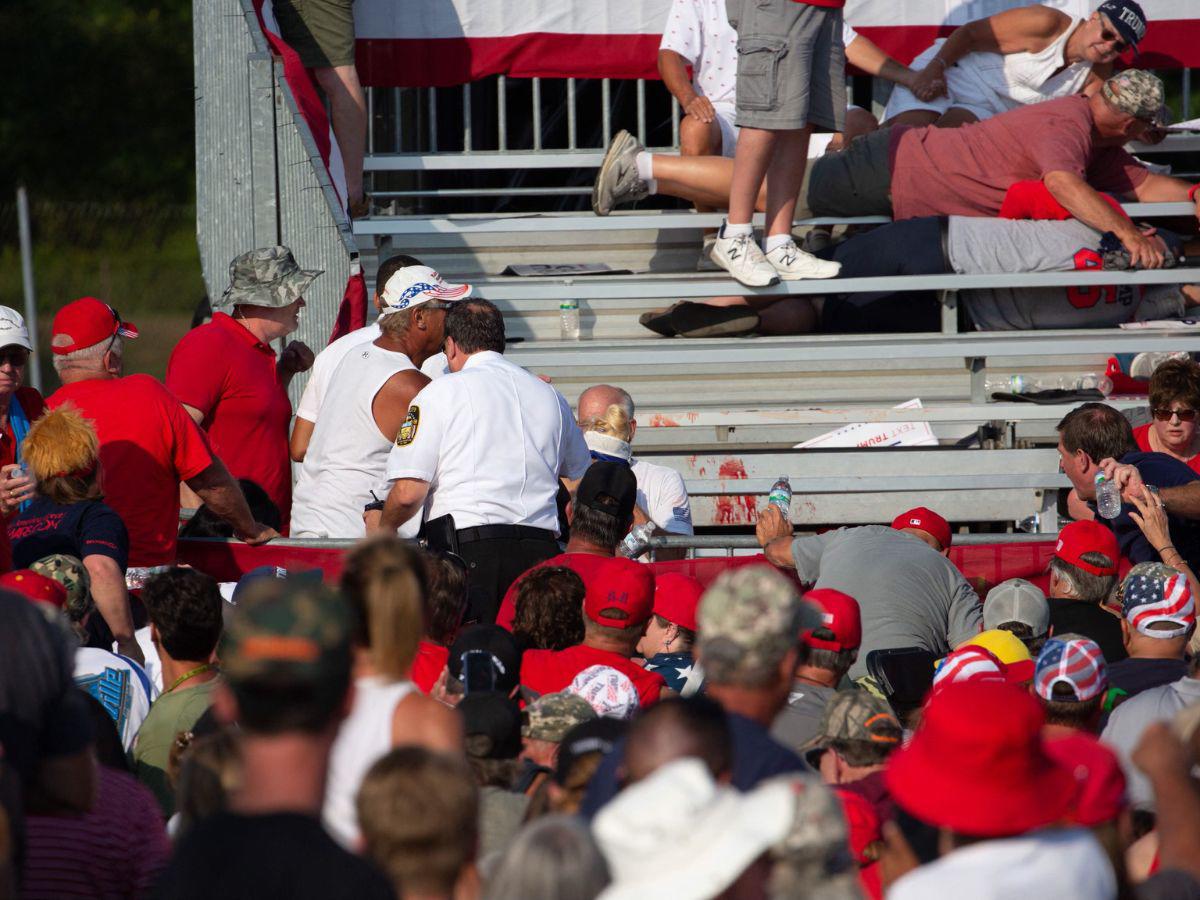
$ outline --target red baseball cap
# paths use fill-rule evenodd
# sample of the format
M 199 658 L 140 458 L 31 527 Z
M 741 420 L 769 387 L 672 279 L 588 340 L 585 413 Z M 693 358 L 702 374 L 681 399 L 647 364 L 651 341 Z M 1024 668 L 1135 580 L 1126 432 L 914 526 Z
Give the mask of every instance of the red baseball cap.
M 823 621 L 820 627 L 801 631 L 801 640 L 810 647 L 836 651 L 856 649 L 861 645 L 862 635 L 861 613 L 859 605 L 855 598 L 834 589 L 818 588 L 807 592 L 802 599 L 811 602 L 817 607 Z
M 621 557 L 605 560 L 590 576 L 585 585 L 584 614 L 595 623 L 612 628 L 625 628 L 645 622 L 653 612 L 655 597 L 655 577 L 649 566 Z M 625 613 L 625 618 L 618 618 L 607 613 L 620 610 Z
M 1074 803 L 1078 787 L 1072 772 L 1047 753 L 1040 733 L 1045 719 L 1041 705 L 1026 690 L 998 681 L 973 681 L 948 685 L 932 694 L 925 707 L 921 723 L 910 742 L 890 755 L 884 781 L 897 804 L 923 821 L 972 837 L 1001 837 L 1019 835 L 1061 820 Z
M 66 354 L 95 345 L 118 334 L 126 338 L 136 338 L 140 335 L 134 323 L 123 321 L 116 309 L 104 302 L 93 297 L 83 297 L 68 304 L 58 311 L 54 319 L 52 329 L 51 349 L 56 354 Z
M 1078 521 L 1068 524 L 1060 533 L 1053 556 L 1090 573 L 1100 576 L 1117 575 L 1120 553 L 1117 538 L 1109 528 L 1096 521 Z M 1082 559 L 1082 555 L 1088 552 L 1099 552 L 1112 560 L 1112 565 L 1107 567 L 1097 566 Z
M 58 581 L 28 569 L 22 569 L 0 575 L 0 587 L 14 591 L 33 601 L 47 604 L 60 609 L 66 606 L 68 598 L 66 588 Z
M 1078 732 L 1046 741 L 1045 748 L 1049 755 L 1071 771 L 1076 780 L 1077 792 L 1067 816 L 1068 821 L 1089 828 L 1098 826 L 1115 820 L 1128 804 L 1126 792 L 1126 779 L 1119 759 L 1113 751 L 1091 734 Z
M 654 596 L 653 613 L 670 622 L 693 632 L 697 630 L 696 611 L 704 590 L 703 586 L 695 579 L 681 573 L 669 572 L 655 576 L 654 582 Z
M 917 507 L 902 513 L 893 520 L 891 527 L 898 530 L 917 529 L 924 531 L 937 540 L 943 550 L 949 548 L 952 542 L 952 534 L 950 526 L 946 519 L 935 512 L 925 507 Z

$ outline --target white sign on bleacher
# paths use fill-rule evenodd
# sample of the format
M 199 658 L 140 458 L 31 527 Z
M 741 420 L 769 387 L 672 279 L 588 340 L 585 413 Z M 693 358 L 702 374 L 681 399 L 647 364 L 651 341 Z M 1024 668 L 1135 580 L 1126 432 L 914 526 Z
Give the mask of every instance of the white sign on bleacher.
M 880 447 L 915 446 L 937 445 L 938 440 L 928 422 L 888 422 L 884 423 L 856 423 L 837 429 L 795 445 L 794 449 L 814 449 L 851 448 L 870 449 Z M 920 409 L 923 405 L 918 397 L 893 407 L 897 409 Z

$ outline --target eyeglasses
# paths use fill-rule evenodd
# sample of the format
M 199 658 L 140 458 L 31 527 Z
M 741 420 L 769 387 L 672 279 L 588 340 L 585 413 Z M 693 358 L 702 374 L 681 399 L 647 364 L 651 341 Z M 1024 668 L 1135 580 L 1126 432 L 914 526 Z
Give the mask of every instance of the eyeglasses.
M 30 351 L 17 347 L 6 348 L 0 349 L 0 365 L 8 364 L 14 367 L 22 367 L 27 363 Z
M 1170 421 L 1173 416 L 1177 416 L 1181 422 L 1191 422 L 1195 421 L 1197 414 L 1197 410 L 1193 409 L 1178 409 L 1154 408 L 1151 411 L 1154 418 L 1159 421 Z

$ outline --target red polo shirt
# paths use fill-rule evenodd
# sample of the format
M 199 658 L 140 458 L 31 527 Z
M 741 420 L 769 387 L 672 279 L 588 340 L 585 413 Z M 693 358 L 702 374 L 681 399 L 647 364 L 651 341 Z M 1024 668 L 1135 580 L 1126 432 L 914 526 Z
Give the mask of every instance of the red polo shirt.
M 591 666 L 599 665 L 612 667 L 630 678 L 638 692 L 640 705 L 643 709 L 658 702 L 665 684 L 663 677 L 646 669 L 617 653 L 580 645 L 560 651 L 532 650 L 524 652 L 519 683 L 539 695 L 559 692 L 569 687 L 575 676 Z
M 179 483 L 197 476 L 214 461 L 204 436 L 176 398 L 151 376 L 139 374 L 117 379 L 90 379 L 63 386 L 45 402 L 53 409 L 69 402 L 94 424 L 99 441 L 105 502 L 120 515 L 130 535 L 129 566 L 154 566 L 174 563 L 179 519 Z
M 45 401 L 38 391 L 31 387 L 22 387 L 15 390 L 15 395 L 31 425 L 41 416 L 45 409 Z M 0 467 L 15 463 L 17 450 L 15 436 L 10 422 L 6 422 L 0 433 Z M 7 519 L 0 516 L 0 570 L 5 572 L 11 570 L 11 549 L 7 534 Z
M 532 567 L 516 579 L 504 596 L 496 618 L 496 624 L 512 632 L 516 613 L 515 603 L 516 593 L 523 578 L 533 570 L 551 566 L 568 568 L 576 572 L 586 585 L 594 572 L 613 558 L 587 553 L 572 552 L 560 554 Z
M 217 312 L 210 323 L 191 330 L 176 346 L 169 360 L 165 384 L 184 404 L 199 410 L 214 451 L 236 478 L 250 479 L 263 488 L 278 507 L 285 524 L 289 518 L 291 499 L 291 474 L 288 433 L 292 409 L 285 389 L 278 377 L 275 351 L 229 315 Z

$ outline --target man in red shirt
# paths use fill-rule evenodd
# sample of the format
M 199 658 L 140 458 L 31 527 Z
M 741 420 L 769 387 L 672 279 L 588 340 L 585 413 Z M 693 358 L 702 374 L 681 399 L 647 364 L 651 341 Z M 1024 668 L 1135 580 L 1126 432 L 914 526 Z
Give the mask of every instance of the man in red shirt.
M 622 557 L 603 561 L 587 585 L 583 606 L 585 630 L 584 643 L 561 651 L 533 650 L 525 652 L 522 663 L 520 683 L 526 700 L 545 694 L 561 691 L 570 686 L 576 675 L 593 666 L 611 667 L 630 679 L 637 691 L 641 708 L 658 702 L 666 689 L 663 677 L 647 670 L 631 660 L 651 616 L 654 602 L 654 575 L 648 567 Z
M 636 477 L 627 464 L 598 460 L 590 466 L 578 485 L 575 496 L 567 510 L 567 517 L 571 530 L 565 552 L 536 565 L 528 571 L 545 566 L 563 566 L 577 573 L 586 586 L 616 552 L 617 547 L 631 528 L 637 488 Z M 496 619 L 496 624 L 512 631 L 516 611 L 516 593 L 526 572 L 516 579 L 505 594 Z
M 136 326 L 123 321 L 112 307 L 90 296 L 68 303 L 54 318 L 51 342 L 54 366 L 64 385 L 46 401 L 51 409 L 70 403 L 94 424 L 99 440 L 105 500 L 122 517 L 130 536 L 129 566 L 162 566 L 174 563 L 179 516 L 179 482 L 185 482 L 220 517 L 231 524 L 238 539 L 257 545 L 279 535 L 272 529 L 254 521 L 238 484 L 208 446 L 203 434 L 168 390 L 152 377 L 140 373 L 123 378 L 123 338 L 137 338 Z
M 311 367 L 314 353 L 302 342 L 291 341 L 277 360 L 271 343 L 295 332 L 304 303 L 303 294 L 321 271 L 300 269 L 288 247 L 277 246 L 250 251 L 235 258 L 230 265 L 230 284 L 215 306 L 229 311 L 216 311 L 211 322 L 190 331 L 174 349 L 168 365 L 166 383 L 196 423 L 205 428 L 215 452 L 225 462 L 234 477 L 252 480 L 265 490 L 279 510 L 285 533 L 291 506 L 291 472 L 288 437 L 292 408 L 286 390 L 293 376 Z

